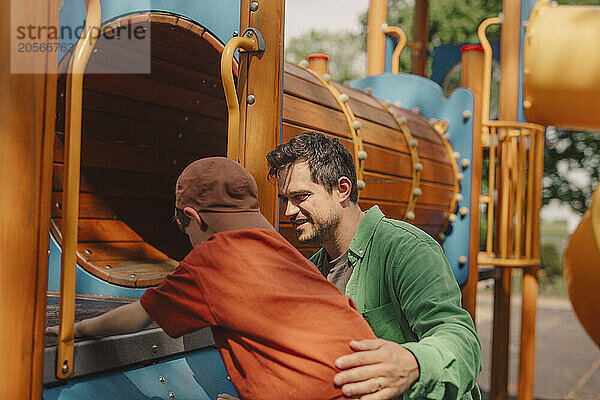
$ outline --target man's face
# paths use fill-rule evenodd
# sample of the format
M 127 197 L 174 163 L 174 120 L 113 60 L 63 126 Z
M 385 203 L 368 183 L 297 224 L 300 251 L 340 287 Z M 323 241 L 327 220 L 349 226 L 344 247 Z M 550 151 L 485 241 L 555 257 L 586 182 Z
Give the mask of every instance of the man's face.
M 290 220 L 300 243 L 321 245 L 325 242 L 332 240 L 339 223 L 339 211 L 341 207 L 339 201 L 335 195 L 336 191 L 328 192 L 325 187 L 312 181 L 308 162 L 298 162 L 281 172 L 277 179 L 279 196 L 285 209 L 285 214 Z

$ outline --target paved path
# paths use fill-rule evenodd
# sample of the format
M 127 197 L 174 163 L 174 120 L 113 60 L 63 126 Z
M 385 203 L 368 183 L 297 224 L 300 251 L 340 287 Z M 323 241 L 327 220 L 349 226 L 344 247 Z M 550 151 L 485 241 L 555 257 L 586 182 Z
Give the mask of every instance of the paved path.
M 534 396 L 536 400 L 574 399 L 578 400 L 600 400 L 600 350 L 579 324 L 568 299 L 539 298 L 536 325 L 536 363 Z M 477 299 L 477 325 L 483 349 L 483 370 L 479 378 L 479 383 L 485 399 L 489 390 L 491 363 L 491 337 L 493 309 L 493 295 L 490 290 L 479 292 Z M 510 350 L 509 392 L 512 400 L 517 393 L 521 302 L 519 296 L 514 296 L 511 305 L 511 327 Z

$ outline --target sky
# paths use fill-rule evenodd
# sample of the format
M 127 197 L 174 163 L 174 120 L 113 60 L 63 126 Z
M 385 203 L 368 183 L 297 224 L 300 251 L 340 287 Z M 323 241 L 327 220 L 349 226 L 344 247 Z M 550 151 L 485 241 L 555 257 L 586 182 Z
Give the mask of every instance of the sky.
M 358 31 L 360 27 L 358 21 L 359 15 L 368 9 L 369 0 L 286 0 L 286 9 L 285 13 L 286 17 L 285 25 L 286 31 L 286 41 L 290 38 L 307 32 L 312 29 L 337 31 L 347 29 L 347 30 Z

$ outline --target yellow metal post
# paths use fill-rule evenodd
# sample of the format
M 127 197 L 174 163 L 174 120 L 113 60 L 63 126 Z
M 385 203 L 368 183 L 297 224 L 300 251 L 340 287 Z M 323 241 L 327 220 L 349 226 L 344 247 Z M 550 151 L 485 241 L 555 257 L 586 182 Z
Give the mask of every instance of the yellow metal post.
M 57 378 L 66 378 L 71 375 L 73 367 L 74 320 L 75 304 L 76 259 L 78 224 L 80 175 L 82 106 L 84 72 L 100 32 L 101 14 L 100 0 L 85 0 L 87 15 L 83 33 L 77 44 L 70 61 L 67 83 L 65 145 L 63 193 L 62 242 L 60 297 L 58 348 L 56 374 Z
M 386 0 L 371 0 L 370 3 L 368 15 L 367 38 L 367 75 L 370 76 L 381 74 L 385 72 L 385 35 L 383 30 L 387 20 L 387 4 Z
M 285 0 L 266 0 L 256 1 L 242 0 L 240 16 L 240 33 L 251 27 L 261 32 L 265 43 L 265 52 L 259 57 L 252 57 L 248 54 L 241 54 L 240 59 L 238 85 L 241 101 L 240 115 L 241 121 L 241 134 L 244 145 L 242 163 L 257 180 L 260 210 L 273 225 L 277 225 L 277 211 L 278 199 L 275 185 L 267 179 L 268 169 L 265 155 L 279 143 L 281 128 L 283 66 L 284 20 Z

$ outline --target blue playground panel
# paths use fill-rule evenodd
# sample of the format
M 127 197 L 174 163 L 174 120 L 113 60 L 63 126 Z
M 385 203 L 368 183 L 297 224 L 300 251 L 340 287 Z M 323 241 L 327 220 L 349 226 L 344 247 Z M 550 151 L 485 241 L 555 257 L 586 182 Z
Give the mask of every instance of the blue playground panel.
M 43 399 L 48 400 L 111 399 L 153 399 L 170 400 L 174 398 L 178 400 L 211 400 L 221 393 L 226 393 L 237 396 L 234 386 L 228 379 L 227 372 L 217 350 L 213 348 L 208 348 L 184 355 L 166 359 L 154 365 L 70 380 L 65 385 L 43 390 Z M 170 392 L 176 397 L 170 397 Z
M 233 32 L 239 29 L 240 0 L 212 0 L 190 1 L 154 0 L 132 0 L 128 1 L 116 0 L 101 0 L 102 24 L 119 17 L 126 15 L 152 11 L 169 13 L 185 17 L 199 24 L 209 31 L 223 43 L 227 43 Z M 68 26 L 73 28 L 83 26 L 86 17 L 84 2 L 80 0 L 65 0 L 60 12 L 60 27 Z M 58 61 L 64 56 L 65 51 L 59 51 Z M 65 43 L 71 44 L 74 40 L 70 40 Z M 62 37 L 60 44 L 65 42 Z
M 386 73 L 379 75 L 351 81 L 351 86 L 357 89 L 363 90 L 368 87 L 372 89 L 374 96 L 393 102 L 400 101 L 403 108 L 410 109 L 417 106 L 424 118 L 444 119 L 448 121 L 449 125 L 447 132 L 451 135 L 450 142 L 454 150 L 460 152 L 460 159 L 466 158 L 472 161 L 472 138 L 473 126 L 472 117 L 467 119 L 463 118 L 463 111 L 469 110 L 473 116 L 473 106 L 474 102 L 472 92 L 464 88 L 459 88 L 454 91 L 449 99 L 443 97 L 441 88 L 437 83 L 419 76 L 408 74 L 397 74 Z M 460 256 L 466 256 L 469 260 L 470 219 L 469 214 L 463 218 L 459 217 L 452 225 L 452 233 L 446 237 L 444 244 L 444 250 L 459 285 L 463 285 L 468 280 L 469 262 L 460 266 L 458 260 Z M 463 170 L 459 163 L 459 170 L 465 175 L 461 185 L 462 201 L 458 203 L 458 207 L 465 206 L 470 209 L 471 199 L 471 166 Z

